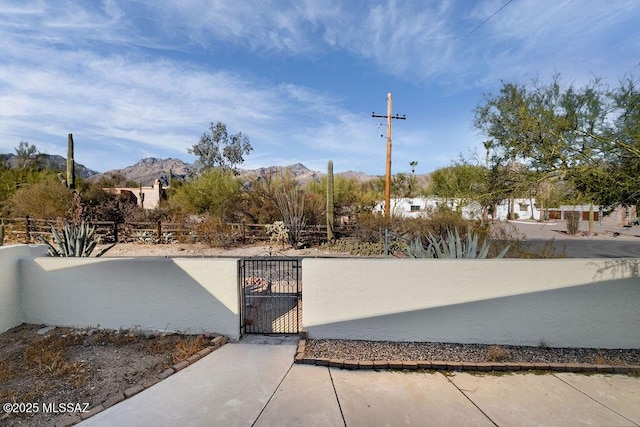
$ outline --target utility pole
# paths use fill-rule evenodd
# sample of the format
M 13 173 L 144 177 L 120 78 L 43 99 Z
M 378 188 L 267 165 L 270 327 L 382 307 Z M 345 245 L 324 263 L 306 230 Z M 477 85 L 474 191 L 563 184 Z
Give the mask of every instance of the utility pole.
M 378 118 L 387 118 L 387 146 L 386 169 L 385 192 L 385 218 L 390 219 L 390 202 L 391 180 L 391 169 L 392 133 L 392 119 L 406 120 L 406 115 L 400 116 L 396 114 L 396 116 L 392 116 L 392 93 L 387 93 L 387 115 L 377 115 L 373 112 L 371 117 Z

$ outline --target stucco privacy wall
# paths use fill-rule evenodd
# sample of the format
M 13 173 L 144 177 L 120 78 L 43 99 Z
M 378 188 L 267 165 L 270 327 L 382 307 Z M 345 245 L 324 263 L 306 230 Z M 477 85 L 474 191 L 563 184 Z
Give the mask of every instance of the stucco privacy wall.
M 305 259 L 302 264 L 303 290 L 303 322 L 310 338 L 507 344 L 536 346 L 543 342 L 552 347 L 640 348 L 640 280 L 637 276 L 640 260 L 572 259 L 538 260 L 433 260 Z
M 0 332 L 3 332 L 22 323 L 22 309 L 20 283 L 20 277 L 18 265 L 18 260 L 25 257 L 42 256 L 46 251 L 43 246 L 14 245 L 12 246 L 0 246 Z
M 142 258 L 56 258 L 21 259 L 23 315 L 23 322 L 77 327 L 96 326 L 113 329 L 138 327 L 144 330 L 168 330 L 192 333 L 213 332 L 225 335 L 232 339 L 239 339 L 238 259 Z

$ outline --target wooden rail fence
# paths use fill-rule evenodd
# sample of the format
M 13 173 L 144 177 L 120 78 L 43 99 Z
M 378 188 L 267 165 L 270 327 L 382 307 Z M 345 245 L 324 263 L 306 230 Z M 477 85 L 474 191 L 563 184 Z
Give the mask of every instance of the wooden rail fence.
M 269 241 L 269 237 L 266 232 L 266 224 L 229 223 L 221 225 L 218 230 L 205 229 L 202 224 L 192 223 L 150 222 L 130 222 L 122 223 L 106 221 L 99 221 L 91 223 L 96 229 L 96 234 L 103 243 L 129 243 L 133 242 L 158 244 L 178 242 L 194 243 L 207 241 L 211 234 L 226 234 L 236 243 L 248 244 Z M 59 230 L 64 226 L 64 220 L 48 220 L 29 217 L 20 218 L 0 218 L 5 227 L 5 243 L 40 243 L 39 235 L 46 238 L 51 237 L 51 226 Z M 315 225 L 305 227 L 299 234 L 301 243 L 307 245 L 316 245 L 326 241 L 326 226 Z M 346 235 L 350 234 L 350 229 L 344 228 L 341 234 Z

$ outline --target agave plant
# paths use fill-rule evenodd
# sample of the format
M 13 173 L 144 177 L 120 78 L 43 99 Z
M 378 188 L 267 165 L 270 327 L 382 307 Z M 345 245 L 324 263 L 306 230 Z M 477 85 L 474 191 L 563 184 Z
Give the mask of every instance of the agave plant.
M 65 224 L 61 232 L 58 232 L 53 226 L 51 227 L 53 240 L 56 247 L 40 235 L 40 239 L 48 246 L 48 252 L 50 256 L 57 257 L 89 257 L 101 239 L 94 237 L 95 227 L 91 227 L 83 221 L 81 224 Z M 95 257 L 100 257 L 116 244 L 115 243 L 101 250 Z
M 430 233 L 427 237 L 428 246 L 425 248 L 418 237 L 407 247 L 406 252 L 410 258 L 426 258 L 475 259 L 486 259 L 491 245 L 486 241 L 479 245 L 478 233 L 467 233 L 465 241 L 461 238 L 457 229 L 454 229 L 454 233 L 447 229 L 447 236 L 439 239 L 435 237 Z M 495 258 L 504 258 L 510 246 L 506 246 Z

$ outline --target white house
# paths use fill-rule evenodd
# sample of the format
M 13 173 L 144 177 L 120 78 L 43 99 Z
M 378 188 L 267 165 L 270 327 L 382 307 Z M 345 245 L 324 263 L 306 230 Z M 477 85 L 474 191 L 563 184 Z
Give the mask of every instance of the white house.
M 460 210 L 464 218 L 469 219 L 480 219 L 482 216 L 482 206 L 476 202 L 472 202 L 459 206 L 459 201 L 435 197 L 416 197 L 412 198 L 397 198 L 391 199 L 390 211 L 393 216 L 408 217 L 428 217 L 431 212 L 441 206 L 445 206 L 453 210 Z M 531 198 L 520 198 L 514 200 L 514 210 L 518 219 L 540 219 L 540 212 L 535 205 L 535 199 Z M 496 207 L 495 219 L 504 220 L 508 218 L 509 208 L 509 201 L 505 200 Z M 384 201 L 377 203 L 374 207 L 373 212 L 384 213 Z

